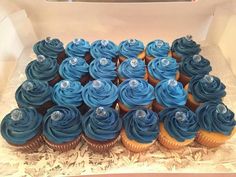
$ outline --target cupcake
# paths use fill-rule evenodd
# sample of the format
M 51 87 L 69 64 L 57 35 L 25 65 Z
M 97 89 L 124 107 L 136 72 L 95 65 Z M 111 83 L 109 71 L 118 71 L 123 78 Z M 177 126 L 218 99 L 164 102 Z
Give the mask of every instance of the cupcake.
M 59 66 L 56 61 L 56 60 L 48 58 L 46 58 L 42 55 L 38 55 L 36 60 L 31 61 L 27 66 L 25 70 L 25 73 L 27 77 L 27 79 L 34 79 L 47 82 L 52 86 L 54 85 L 61 80 L 61 78 L 58 72 L 59 68 Z
M 60 64 L 63 60 L 66 57 L 65 52 L 63 45 L 63 43 L 58 39 L 52 39 L 51 37 L 47 37 L 46 39 L 39 41 L 33 46 L 33 50 L 36 55 L 43 55 L 47 58 L 51 58 L 57 60 L 57 63 Z
M 82 95 L 84 102 L 88 107 L 88 109 L 90 108 L 94 108 L 102 106 L 103 107 L 111 107 L 115 108 L 117 102 L 118 92 L 117 86 L 113 84 L 110 80 L 103 79 L 99 79 L 97 80 L 91 81 L 87 84 L 85 86 L 83 90 Z
M 128 112 L 128 111 L 137 107 L 145 107 L 151 109 L 152 107 L 152 102 L 155 97 L 154 96 L 154 89 L 148 82 L 143 79 L 127 79 L 119 85 L 118 90 L 118 103 L 120 110 L 120 114 L 123 115 Z
M 118 75 L 120 83 L 124 81 L 125 79 L 138 78 L 146 80 L 148 79 L 148 76 L 146 67 L 145 62 L 137 58 L 130 58 L 128 59 L 127 59 L 119 65 L 118 71 Z
M 70 57 L 76 57 L 85 59 L 87 63 L 90 63 L 91 61 L 90 49 L 90 45 L 89 42 L 83 39 L 79 39 L 75 38 L 74 40 L 67 44 L 65 51 L 67 56 Z
M 195 56 L 190 56 L 186 58 L 183 59 L 179 66 L 180 76 L 179 80 L 184 86 L 189 83 L 190 79 L 194 76 L 199 75 L 197 74 L 202 74 L 204 75 L 209 74 L 209 73 L 212 69 L 211 65 L 210 67 L 210 63 L 207 59 L 200 55 L 193 55 Z
M 115 85 L 117 82 L 117 77 L 116 68 L 116 64 L 110 60 L 105 58 L 99 58 L 90 63 L 89 70 L 90 76 L 94 79 L 104 79 L 111 80 Z
M 112 60 L 114 62 L 118 61 L 117 60 L 118 54 L 118 48 L 116 44 L 111 41 L 107 40 L 97 40 L 91 44 L 91 47 L 90 52 L 93 58 L 93 59 L 106 58 Z
M 20 108 L 25 107 L 33 107 L 41 114 L 45 114 L 48 108 L 52 107 L 54 105 L 52 101 L 52 89 L 48 84 L 47 82 L 43 82 L 38 80 L 27 80 L 16 90 L 15 97 L 17 103 Z
M 149 43 L 148 44 L 145 50 L 146 55 L 145 57 L 145 61 L 147 65 L 152 59 L 160 57 L 162 58 L 163 57 L 171 56 L 171 53 L 169 43 L 166 42 L 162 40 L 156 40 L 154 41 L 153 41 Z
M 168 79 L 173 79 L 178 80 L 179 78 L 179 72 L 178 70 L 179 66 L 173 58 L 169 57 L 164 57 L 166 58 L 156 58 L 152 60 L 149 62 L 148 67 L 148 79 L 149 83 L 155 87 L 157 83 L 161 81 L 161 80 Z
M 139 109 L 130 111 L 124 115 L 123 120 L 124 129 L 121 130 L 121 140 L 124 146 L 128 149 L 133 152 L 142 152 L 148 150 L 151 145 L 155 142 L 159 133 L 159 119 L 157 114 L 152 111 L 148 109 L 142 108 Z
M 197 134 L 196 141 L 201 144 L 208 147 L 216 147 L 222 144 L 223 144 L 235 134 L 236 130 L 235 126 L 236 122 L 234 118 L 234 113 L 225 106 L 222 102 L 218 101 L 208 101 L 210 102 L 206 102 L 197 108 L 196 113 L 197 116 L 199 120 L 200 129 Z
M 153 105 L 152 107 L 155 112 L 159 112 L 168 107 L 179 106 L 183 106 L 186 104 L 187 100 L 187 93 L 184 89 L 182 84 L 173 79 L 167 80 L 167 79 L 162 81 L 157 84 L 154 91 L 155 95 L 155 100 L 153 101 Z
M 122 126 L 122 122 L 118 115 L 117 111 L 112 108 L 104 107 L 99 107 L 94 109 L 90 109 L 84 116 L 82 120 L 83 129 L 84 133 L 83 138 L 88 145 L 91 149 L 97 152 L 103 153 L 109 151 L 115 144 L 118 140 L 120 132 Z
M 15 109 L 4 117 L 1 123 L 1 134 L 4 139 L 12 146 L 17 148 L 18 149 L 26 152 L 33 151 L 37 150 L 43 143 L 42 132 L 42 116 L 39 114 L 37 112 L 34 108 L 19 108 Z
M 177 107 L 173 107 L 167 108 L 160 112 L 159 115 L 161 121 L 160 124 L 160 132 L 158 138 L 159 142 L 164 146 L 169 149 L 178 149 L 187 145 L 193 142 L 199 128 L 198 119 L 194 112 L 193 112 L 186 107 L 184 106 L 179 106 Z
M 122 41 L 119 46 L 119 61 L 120 63 L 124 61 L 125 59 L 130 58 L 138 58 L 143 60 L 145 59 L 144 44 L 140 40 L 134 39 L 130 39 L 128 40 Z
M 172 53 L 172 57 L 175 58 L 179 63 L 183 58 L 187 58 L 185 57 L 196 55 L 200 53 L 201 49 L 200 50 L 200 45 L 196 43 L 196 42 L 192 40 L 192 36 L 190 35 L 185 36 L 187 37 L 182 37 L 177 39 L 174 41 L 173 42 L 171 48 Z
M 43 119 L 43 136 L 45 141 L 49 147 L 55 150 L 63 152 L 68 151 L 75 148 L 78 144 L 80 141 L 82 130 L 81 115 L 79 111 L 76 107 L 70 106 L 55 106 L 48 110 Z
M 202 103 L 209 101 L 221 100 L 226 94 L 225 89 L 225 85 L 221 82 L 219 78 L 214 76 L 208 75 L 197 75 L 193 77 L 192 77 L 189 83 L 189 84 L 186 85 L 185 88 L 188 92 L 188 96 L 187 105 L 191 110 L 195 111 L 198 106 Z
M 68 57 L 70 58 L 66 58 L 61 64 L 59 68 L 59 72 L 61 77 L 66 80 L 77 81 L 81 82 L 82 85 L 84 85 L 90 80 L 89 71 L 89 66 L 84 59 L 80 58 L 72 57 Z

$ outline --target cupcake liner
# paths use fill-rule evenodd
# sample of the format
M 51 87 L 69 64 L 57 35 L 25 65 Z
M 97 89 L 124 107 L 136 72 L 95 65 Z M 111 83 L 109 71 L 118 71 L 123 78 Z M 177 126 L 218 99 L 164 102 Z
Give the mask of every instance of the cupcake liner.
M 140 143 L 136 141 L 128 139 L 128 138 L 124 129 L 122 130 L 121 131 L 121 140 L 124 146 L 129 150 L 133 152 L 137 152 L 135 153 L 146 151 L 154 144 L 155 140 L 151 143 L 145 143 L 147 144 Z
M 85 142 L 86 142 L 90 149 L 91 149 L 96 152 L 104 153 L 108 151 L 116 144 L 119 139 L 119 136 L 118 136 L 115 138 L 111 140 L 103 142 L 93 140 L 89 138 L 86 135 L 82 135 L 83 138 Z
M 182 73 L 180 73 L 179 81 L 183 84 L 184 87 L 189 83 L 191 78 L 187 76 Z
M 79 143 L 81 138 L 81 136 L 78 137 L 74 140 L 64 143 L 60 144 L 56 144 L 51 142 L 44 136 L 44 138 L 43 136 L 44 140 L 48 146 L 52 149 L 57 150 L 55 151 L 65 152 L 70 150 L 76 148 L 76 147 Z
M 58 73 L 54 78 L 54 79 L 48 82 L 50 86 L 53 86 L 57 83 L 63 79 L 61 77 Z
M 195 100 L 192 94 L 188 93 L 188 97 L 186 104 L 186 106 L 190 108 L 191 110 L 195 112 L 195 110 L 199 107 L 201 103 L 199 103 L 196 101 Z M 188 90 L 189 84 L 188 84 L 183 88 L 188 92 Z
M 182 61 L 182 57 L 177 55 L 175 52 L 172 52 L 172 58 L 176 59 L 176 60 L 178 63 Z
M 92 57 L 89 52 L 86 52 L 84 57 L 86 62 L 86 63 L 90 64 L 92 61 Z
M 143 60 L 145 59 L 145 54 L 146 56 L 145 51 L 143 51 L 136 57 Z
M 66 57 L 66 54 L 64 49 L 62 52 L 58 54 L 57 61 L 58 64 L 60 65 Z
M 163 107 L 165 106 L 160 105 L 162 104 L 157 103 L 156 98 L 153 102 L 152 109 L 153 111 L 158 113 L 166 108 Z
M 148 74 L 148 81 L 154 88 L 160 81 L 155 79 L 155 78 L 150 75 L 152 74 Z
M 122 56 L 119 56 L 118 61 L 119 59 L 119 64 L 121 64 L 124 60 L 125 62 L 126 58 Z
M 91 78 L 89 74 L 87 74 L 83 75 L 80 79 L 80 82 L 83 86 L 87 84 L 91 79 Z

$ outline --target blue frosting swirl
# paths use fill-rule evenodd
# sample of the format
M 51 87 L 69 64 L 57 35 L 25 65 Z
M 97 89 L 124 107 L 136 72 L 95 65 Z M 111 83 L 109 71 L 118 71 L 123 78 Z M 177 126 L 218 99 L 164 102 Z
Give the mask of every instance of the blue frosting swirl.
M 92 108 L 99 107 L 99 106 L 108 107 L 112 106 L 112 105 L 116 100 L 118 96 L 118 90 L 116 86 L 110 80 L 104 79 L 98 79 L 100 80 L 91 81 L 85 85 L 82 93 L 83 99 L 86 105 L 87 105 Z M 102 85 L 98 88 L 95 88 L 94 84 L 95 82 L 98 82 Z
M 189 77 L 192 77 L 199 74 L 204 74 L 204 75 L 209 73 L 212 69 L 211 65 L 210 67 L 210 61 L 205 58 L 199 55 L 201 58 L 202 59 L 198 62 L 196 62 L 193 58 L 193 56 L 190 56 L 186 58 L 184 58 L 180 64 L 180 69 L 179 67 L 180 72 Z
M 179 66 L 175 59 L 174 59 L 170 57 L 167 57 L 163 58 L 156 58 L 152 60 L 149 62 L 148 67 L 148 71 L 150 75 L 154 78 L 158 80 L 170 79 L 174 79 L 176 78 L 176 74 L 178 71 Z M 165 59 L 169 61 L 169 64 L 167 66 L 163 65 L 161 61 L 163 61 L 161 60 Z
M 82 128 L 81 115 L 79 111 L 76 107 L 70 106 L 54 106 L 48 110 L 43 119 L 43 134 L 47 139 L 49 141 L 56 144 L 61 144 L 72 141 L 79 137 L 82 131 Z M 61 114 L 61 118 L 57 119 L 52 119 L 51 114 L 56 111 L 59 111 Z
M 175 138 L 177 141 L 182 142 L 186 140 L 186 139 L 190 139 L 195 138 L 196 134 L 199 129 L 198 119 L 194 112 L 193 112 L 188 108 L 184 106 L 179 106 L 177 107 L 173 107 L 167 108 L 160 112 L 159 115 L 159 116 L 161 120 L 164 124 L 164 127 L 165 129 L 171 137 Z M 181 112 L 185 114 L 185 119 L 180 119 L 177 117 L 176 116 L 176 112 Z
M 133 89 L 130 85 L 130 81 L 134 79 L 127 79 L 119 85 L 118 90 L 118 97 L 119 101 L 127 107 L 130 108 L 134 108 L 138 106 L 146 106 L 152 103 L 153 99 L 155 98 L 154 93 L 154 88 L 148 82 L 143 79 L 135 79 L 138 83 L 139 84 L 135 87 Z
M 138 57 L 139 54 L 144 51 L 144 46 L 143 42 L 139 41 L 141 40 L 133 39 L 132 42 L 129 42 L 129 40 L 122 41 L 119 46 L 119 55 L 124 57 L 127 58 L 133 58 Z
M 117 58 L 118 54 L 118 48 L 116 44 L 111 41 L 102 40 L 98 40 L 94 42 L 91 45 L 91 47 L 90 52 L 92 56 L 94 59 L 103 58 L 112 59 Z M 107 41 L 103 43 L 107 43 L 105 45 L 101 44 L 104 42 L 102 41 Z
M 157 40 L 153 41 L 149 43 L 148 44 L 146 48 L 146 53 L 147 55 L 155 58 L 158 57 L 167 57 L 170 50 L 170 47 L 168 43 L 162 40 Z M 161 44 L 163 45 L 160 45 Z
M 38 42 L 33 46 L 33 50 L 36 55 L 43 55 L 47 58 L 50 58 L 57 59 L 59 53 L 63 52 L 64 50 L 63 43 L 58 39 L 52 39 L 48 40 L 50 41 L 42 40 Z
M 227 136 L 228 135 L 230 135 L 234 128 L 236 124 L 236 122 L 234 118 L 234 113 L 225 106 L 222 102 L 218 101 L 208 101 L 210 102 L 206 102 L 198 107 L 196 111 L 196 115 L 198 116 L 199 120 L 200 128 L 210 132 L 215 132 L 223 134 Z M 226 112 L 222 112 L 224 113 L 218 111 L 217 107 L 219 104 L 224 105 L 226 109 Z
M 136 115 L 136 111 L 138 110 L 132 110 L 125 114 L 123 118 L 123 123 L 127 137 L 131 140 L 134 140 L 140 143 L 152 143 L 155 139 L 156 141 L 157 136 L 159 133 L 159 119 L 158 115 L 154 112 L 148 109 L 142 109 L 144 108 L 140 109 L 146 113 L 145 117 L 139 117 Z
M 118 73 L 119 77 L 127 79 L 130 78 L 144 78 L 144 77 L 146 73 L 146 66 L 144 62 L 144 61 L 141 60 L 137 58 L 134 59 L 138 59 L 134 61 L 137 61 L 137 65 L 135 66 L 136 67 L 132 66 L 131 62 L 133 61 L 133 58 L 130 58 L 121 63 L 118 69 Z
M 201 103 L 203 102 L 210 101 L 219 100 L 226 95 L 225 88 L 226 88 L 224 84 L 222 83 L 218 77 L 212 76 L 214 78 L 212 82 L 210 83 L 204 80 L 204 75 L 197 75 L 193 77 L 192 77 L 189 83 L 189 85 L 188 92 L 191 93 L 196 101 Z
M 107 108 L 103 108 L 106 113 L 104 115 L 100 115 L 96 113 L 96 109 L 90 109 L 84 116 L 82 120 L 83 130 L 85 135 L 89 138 L 96 141 L 100 141 L 100 142 L 112 140 L 118 136 L 120 132 L 122 126 L 122 122 L 118 115 L 117 111 L 112 108 L 109 108 L 105 107 Z
M 81 78 L 88 73 L 89 66 L 84 59 L 80 58 L 75 58 L 77 59 L 77 63 L 75 64 L 71 64 L 71 60 L 76 59 L 72 57 L 68 57 L 70 58 L 66 58 L 61 64 L 59 68 L 59 72 L 62 78 L 74 81 L 80 81 Z
M 37 112 L 34 108 L 20 108 L 18 109 L 21 113 L 21 118 L 19 119 L 12 119 L 11 113 L 7 114 L 3 119 L 1 123 L 1 134 L 6 141 L 12 144 L 17 145 L 22 145 L 26 143 L 33 138 L 42 131 L 42 116 L 39 114 Z
M 35 107 L 40 106 L 47 102 L 51 100 L 52 92 L 52 88 L 47 84 L 49 83 L 37 80 L 27 80 L 16 90 L 15 97 L 15 98 L 18 104 L 22 107 L 27 107 L 31 106 Z M 27 82 L 28 82 L 32 83 L 33 87 L 31 90 L 27 90 L 23 88 L 23 85 Z
M 71 42 L 67 44 L 65 51 L 68 56 L 73 57 L 77 57 L 84 58 L 87 52 L 88 53 L 90 50 L 90 46 L 89 42 L 83 39 L 79 39 L 79 41 L 77 42 L 71 41 Z
M 53 89 L 52 98 L 55 103 L 59 105 L 66 105 L 73 106 L 77 107 L 81 105 L 83 101 L 82 97 L 82 93 L 83 87 L 80 82 L 74 81 L 67 81 L 69 84 L 70 85 L 66 88 L 64 88 L 61 86 L 65 81 L 66 80 L 62 80 L 53 87 Z
M 182 84 L 181 83 L 174 80 L 163 80 L 156 85 L 155 89 L 155 93 L 156 101 L 160 104 L 165 107 L 180 106 L 182 106 L 186 104 L 187 98 L 187 93 L 184 89 Z M 175 81 L 176 83 L 176 85 L 171 85 L 171 81 Z
M 91 62 L 89 68 L 89 72 L 91 76 L 95 79 L 102 79 L 102 78 L 104 79 L 115 80 L 115 79 L 117 76 L 116 70 L 116 66 L 115 63 L 108 59 L 107 60 L 106 59 L 107 63 L 103 65 L 104 64 L 101 64 L 100 60 L 103 60 L 103 58 L 99 58 L 101 59 L 97 59 Z

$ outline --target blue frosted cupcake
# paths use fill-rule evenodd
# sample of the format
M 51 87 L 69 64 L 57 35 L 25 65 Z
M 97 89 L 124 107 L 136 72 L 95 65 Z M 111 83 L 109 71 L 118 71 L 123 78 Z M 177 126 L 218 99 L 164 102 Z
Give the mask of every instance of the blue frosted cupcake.
M 106 107 L 99 107 L 94 109 L 90 109 L 84 116 L 82 120 L 82 122 L 84 134 L 83 138 L 90 148 L 95 151 L 103 153 L 106 152 L 112 148 L 118 140 L 120 132 L 122 126 L 122 122 L 120 118 L 119 117 L 118 112 L 112 108 Z
M 48 110 L 43 119 L 43 133 L 44 139 L 48 146 L 53 149 L 56 150 L 64 152 L 73 149 L 77 146 L 80 141 L 82 130 L 81 115 L 79 111 L 76 107 L 70 106 L 55 106 Z
M 210 63 L 207 59 L 200 55 L 193 55 L 195 56 L 190 56 L 186 58 L 183 59 L 179 66 L 180 66 L 179 68 L 180 72 L 180 76 L 179 80 L 185 85 L 189 82 L 192 77 L 197 75 L 199 74 L 204 75 L 209 74 L 209 73 L 212 69 L 211 65 L 210 67 Z
M 47 82 L 43 82 L 38 80 L 27 80 L 16 90 L 15 97 L 16 101 L 19 107 L 32 107 L 36 108 L 37 111 L 42 114 L 45 114 L 48 108 L 52 107 L 54 105 L 52 101 L 52 89 L 48 84 Z
M 170 57 L 171 53 L 169 43 L 166 42 L 162 40 L 157 39 L 159 40 L 155 40 L 149 43 L 148 44 L 145 50 L 146 54 L 145 59 L 146 64 L 148 64 L 152 59 L 160 57 L 167 57 L 169 55 Z
M 89 42 L 83 39 L 79 39 L 75 38 L 74 40 L 67 44 L 65 51 L 67 56 L 70 57 L 76 57 L 85 59 L 87 63 L 90 63 L 91 61 L 90 49 L 90 45 Z
M 72 57 L 68 57 L 70 58 L 66 58 L 62 63 L 59 68 L 59 72 L 61 77 L 66 80 L 77 81 L 81 82 L 82 85 L 84 85 L 90 80 L 89 71 L 89 66 L 84 59 L 80 58 Z
M 155 97 L 154 96 L 154 89 L 148 82 L 143 79 L 127 79 L 119 85 L 118 90 L 118 102 L 120 110 L 121 115 L 125 114 L 126 113 L 130 110 L 135 108 L 140 107 L 152 108 L 152 102 Z
M 179 63 L 183 58 L 187 58 L 185 57 L 196 55 L 200 53 L 201 49 L 200 50 L 200 45 L 196 43 L 196 42 L 192 40 L 192 36 L 190 35 L 185 36 L 187 37 L 182 37 L 177 39 L 174 41 L 173 42 L 171 48 L 172 53 L 172 57 L 175 58 Z
M 156 84 L 165 79 L 173 79 L 178 80 L 179 78 L 179 66 L 177 62 L 173 58 L 169 57 L 164 57 L 166 58 L 156 58 L 151 61 L 148 65 L 148 79 L 149 83 L 153 85 L 155 88 Z
M 159 115 L 161 121 L 160 124 L 160 131 L 158 139 L 160 143 L 164 146 L 169 149 L 178 149 L 188 145 L 189 144 L 193 142 L 199 129 L 199 122 L 197 117 L 194 112 L 193 112 L 186 107 L 184 106 L 179 106 L 177 107 L 173 107 L 167 108 L 160 112 Z
M 179 82 L 175 81 L 177 80 L 169 79 L 171 80 L 164 80 L 158 83 L 155 88 L 155 98 L 156 98 L 153 102 L 153 110 L 157 112 L 158 112 L 168 107 L 179 106 L 183 106 L 186 104 L 187 100 L 187 91 L 184 90 L 183 85 Z
M 148 76 L 146 67 L 145 62 L 137 58 L 129 58 L 120 64 L 120 65 L 118 69 L 118 74 L 120 82 L 120 83 L 124 81 L 125 79 L 138 78 L 146 80 L 148 79 Z
M 27 77 L 27 79 L 34 79 L 47 82 L 52 86 L 54 85 L 61 80 L 61 78 L 58 72 L 59 68 L 59 66 L 56 61 L 56 60 L 50 58 L 46 58 L 42 55 L 38 55 L 36 60 L 31 61 L 27 66 L 25 70 L 25 73 Z
M 149 109 L 141 108 L 142 109 L 132 110 L 125 114 L 123 118 L 123 122 L 124 128 L 121 132 L 121 139 L 124 146 L 131 151 L 136 152 L 140 152 L 148 150 L 150 147 L 156 140 L 159 133 L 159 119 L 157 114 Z
M 138 58 L 144 60 L 145 58 L 144 44 L 140 40 L 134 39 L 130 39 L 128 40 L 122 41 L 119 45 L 119 62 L 122 63 L 125 59 L 130 58 Z
M 66 57 L 65 52 L 63 45 L 63 43 L 58 39 L 52 39 L 51 37 L 47 37 L 46 39 L 39 41 L 33 46 L 33 50 L 36 55 L 43 55 L 47 58 L 51 58 L 57 60 L 58 64 L 60 64 L 63 60 Z
M 116 44 L 111 41 L 107 40 L 97 40 L 91 44 L 90 54 L 92 55 L 93 59 L 106 58 L 112 60 L 114 62 L 118 61 L 117 60 L 118 54 L 118 48 Z
M 20 150 L 28 152 L 29 151 L 34 151 L 38 149 L 43 143 L 42 132 L 42 116 L 39 114 L 37 112 L 34 108 L 19 108 L 12 110 L 11 113 L 7 114 L 3 119 L 1 123 L 1 134 L 4 139 L 11 145 L 15 147 Z

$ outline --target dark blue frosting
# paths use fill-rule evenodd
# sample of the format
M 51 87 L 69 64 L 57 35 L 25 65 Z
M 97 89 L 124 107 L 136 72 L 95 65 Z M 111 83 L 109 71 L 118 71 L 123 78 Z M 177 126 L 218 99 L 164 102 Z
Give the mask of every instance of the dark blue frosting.
M 80 82 L 76 81 L 67 81 L 63 80 L 61 81 L 55 85 L 53 89 L 52 98 L 55 103 L 59 105 L 66 105 L 73 106 L 77 107 L 81 105 L 83 101 L 82 97 L 82 93 L 83 87 Z M 69 83 L 69 86 L 67 88 L 63 88 L 63 83 L 64 83 L 67 82 Z
M 222 102 L 218 101 L 208 101 L 210 102 L 206 102 L 198 107 L 196 111 L 196 115 L 198 116 L 199 120 L 200 128 L 210 132 L 215 132 L 220 133 L 226 135 L 230 135 L 236 124 L 236 122 L 234 119 L 234 113 L 226 107 Z M 222 105 L 226 108 L 225 112 L 220 112 L 217 107 L 218 105 Z
M 134 108 L 138 106 L 146 106 L 152 103 L 153 99 L 155 98 L 154 93 L 154 88 L 148 82 L 143 79 L 134 79 L 136 80 L 138 84 L 136 87 L 132 88 L 130 85 L 130 80 L 132 83 L 133 79 L 127 79 L 120 84 L 118 88 L 118 97 L 119 101 L 129 108 Z
M 52 88 L 49 86 L 47 82 L 45 82 L 37 80 L 27 80 L 16 90 L 15 97 L 15 98 L 18 104 L 22 107 L 27 107 L 31 106 L 35 107 L 40 106 L 48 101 L 52 100 L 51 99 L 52 92 Z M 29 82 L 32 83 L 33 88 L 30 90 L 25 90 L 23 87 L 24 84 Z
M 203 79 L 204 77 L 204 75 L 197 75 L 193 77 L 192 77 L 189 84 L 188 92 L 192 94 L 194 98 L 197 102 L 203 102 L 210 101 L 219 100 L 226 95 L 225 89 L 225 85 L 222 83 L 218 77 L 212 76 L 214 79 L 211 83 L 207 82 Z
M 97 109 L 90 109 L 84 116 L 82 120 L 84 134 L 89 138 L 96 141 L 107 141 L 112 140 L 118 136 L 120 132 L 122 126 L 122 122 L 118 115 L 117 111 L 112 108 L 104 108 L 102 109 L 106 112 L 103 114 L 97 114 Z
M 160 112 L 159 115 L 159 116 L 161 120 L 164 124 L 164 127 L 165 129 L 171 137 L 176 139 L 177 141 L 182 142 L 188 139 L 191 139 L 195 137 L 197 132 L 199 129 L 198 119 L 194 112 L 193 112 L 188 108 L 184 106 L 181 106 L 177 107 L 173 107 L 167 108 Z M 185 119 L 180 119 L 177 117 L 176 116 L 176 112 L 181 112 L 185 114 Z
M 20 108 L 18 109 L 21 113 L 21 118 L 17 119 L 12 118 L 11 113 L 7 114 L 3 119 L 1 123 L 1 133 L 4 139 L 8 142 L 15 145 L 22 145 L 26 143 L 33 138 L 42 131 L 42 116 L 39 114 L 37 112 L 34 108 Z
M 68 43 L 65 50 L 67 55 L 71 57 L 77 57 L 84 58 L 87 52 L 88 53 L 90 50 L 90 46 L 89 42 L 83 39 L 79 39 L 75 41 L 70 41 L 72 42 Z
M 127 58 L 133 58 L 138 57 L 139 54 L 144 51 L 144 46 L 143 42 L 140 42 L 142 41 L 135 39 L 131 39 L 133 40 L 126 40 L 121 42 L 119 46 L 119 55 L 124 57 Z
M 76 81 L 80 81 L 81 77 L 87 74 L 88 74 L 88 72 L 89 66 L 83 58 L 78 58 L 68 57 L 70 58 L 66 58 L 61 64 L 59 68 L 59 72 L 62 78 L 65 79 Z M 77 59 L 77 63 L 75 64 L 71 64 L 71 61 L 75 59 L 76 61 Z
M 125 114 L 123 118 L 123 123 L 127 137 L 131 140 L 134 140 L 140 143 L 152 143 L 155 139 L 156 141 L 157 136 L 159 133 L 159 119 L 158 115 L 154 112 L 148 109 L 143 109 L 143 108 L 139 110 L 141 110 L 145 112 L 146 114 L 145 116 L 141 117 L 138 116 L 136 110 L 132 110 Z
M 68 106 L 54 106 L 48 110 L 43 119 L 43 134 L 47 139 L 49 141 L 56 144 L 61 144 L 75 140 L 81 134 L 82 130 L 81 115 L 79 111 L 76 107 Z M 61 118 L 57 119 L 52 119 L 52 114 L 56 111 L 60 111 L 58 112 L 62 113 Z
M 149 43 L 148 44 L 146 48 L 146 53 L 147 55 L 155 58 L 158 57 L 167 57 L 170 50 L 170 47 L 168 43 L 162 40 L 157 40 L 153 41 Z

